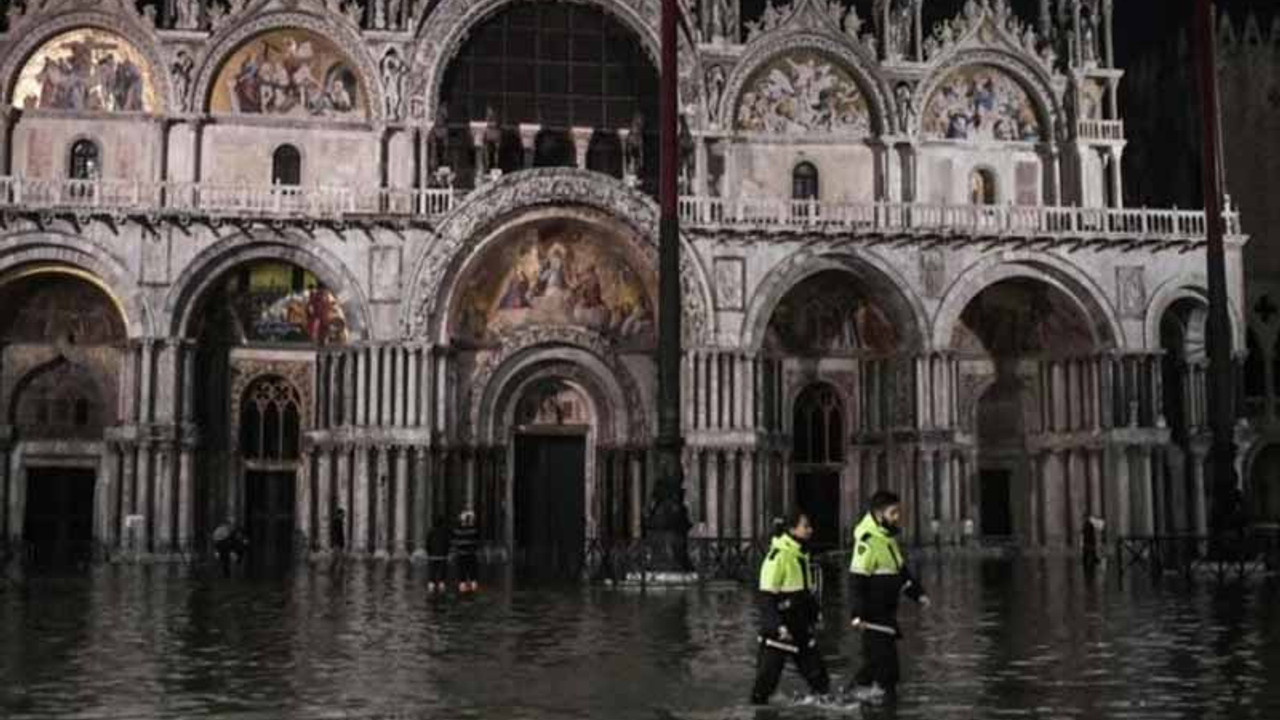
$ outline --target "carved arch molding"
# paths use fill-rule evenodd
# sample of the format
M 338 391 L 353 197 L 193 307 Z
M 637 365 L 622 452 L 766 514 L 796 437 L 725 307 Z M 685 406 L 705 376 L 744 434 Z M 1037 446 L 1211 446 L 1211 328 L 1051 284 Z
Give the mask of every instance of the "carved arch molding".
M 561 168 L 544 168 L 507 176 L 475 193 L 446 219 L 435 238 L 422 249 L 414 261 L 410 287 L 414 288 L 414 296 L 405 306 L 401 320 L 402 332 L 406 337 L 425 339 L 448 320 L 440 316 L 447 296 L 454 292 L 461 268 L 497 225 L 519 213 L 549 206 L 583 206 L 603 212 L 630 228 L 642 239 L 635 247 L 645 262 L 656 271 L 658 227 L 656 207 L 650 199 L 607 176 L 592 172 Z M 693 249 L 682 244 L 681 266 L 683 329 L 686 342 L 697 343 L 712 330 L 707 276 Z
M 245 393 L 257 381 L 274 377 L 282 378 L 296 394 L 299 401 L 300 431 L 311 429 L 314 410 L 312 392 L 313 382 L 312 375 L 313 369 L 310 363 L 299 361 L 233 359 L 231 363 L 231 382 L 229 394 L 231 429 L 230 437 L 235 452 L 239 452 L 242 406 Z

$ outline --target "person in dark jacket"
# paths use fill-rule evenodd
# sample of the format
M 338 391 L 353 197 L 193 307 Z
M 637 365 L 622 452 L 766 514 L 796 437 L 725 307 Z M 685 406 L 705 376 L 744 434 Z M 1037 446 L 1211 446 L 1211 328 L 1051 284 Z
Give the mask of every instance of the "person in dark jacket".
M 813 692 L 825 696 L 830 690 L 829 676 L 817 644 L 816 633 L 821 617 L 807 546 L 813 531 L 807 515 L 796 511 L 788 519 L 775 521 L 774 534 L 769 552 L 762 564 L 759 579 L 762 624 L 757 659 L 757 673 L 751 696 L 752 704 L 765 705 L 777 687 L 784 666 L 790 657 Z
M 448 562 L 451 540 L 451 532 L 445 521 L 443 516 L 438 516 L 434 519 L 432 527 L 427 536 L 426 545 L 428 577 L 428 591 L 433 594 L 437 592 L 443 593 L 446 589 Z
M 477 590 L 479 531 L 476 524 L 475 513 L 470 510 L 464 510 L 459 517 L 459 526 L 455 528 L 452 537 L 452 549 L 456 558 L 460 593 L 473 592 Z
M 242 562 L 248 550 L 248 540 L 243 531 L 232 518 L 228 518 L 216 528 L 213 533 L 214 548 L 221 565 L 224 577 L 231 577 L 231 562 L 233 554 L 238 562 Z
M 871 499 L 870 510 L 854 530 L 854 547 L 850 569 L 853 580 L 853 605 L 851 626 L 862 632 L 862 666 L 846 690 L 859 700 L 874 702 L 894 698 L 899 677 L 899 664 L 896 644 L 901 635 L 897 619 L 898 598 L 903 594 L 925 606 L 931 604 L 923 586 L 909 572 L 904 555 L 895 537 L 898 533 L 901 513 L 900 498 L 892 492 L 878 491 Z

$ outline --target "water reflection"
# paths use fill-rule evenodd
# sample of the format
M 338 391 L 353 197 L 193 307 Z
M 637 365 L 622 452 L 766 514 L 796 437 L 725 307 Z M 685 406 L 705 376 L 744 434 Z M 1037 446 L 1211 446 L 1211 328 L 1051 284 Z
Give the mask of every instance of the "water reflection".
M 324 718 L 395 712 L 409 717 L 654 719 L 889 717 L 911 718 L 1064 717 L 1093 718 L 1280 718 L 1280 689 L 1268 681 L 1280 675 L 1276 584 L 1220 592 L 1087 576 L 1074 564 L 1054 559 L 1015 562 L 955 561 L 920 568 L 936 604 L 928 614 L 905 610 L 902 700 L 898 708 L 874 711 L 783 702 L 803 687 L 797 676 L 785 676 L 777 705 L 764 711 L 744 706 L 753 671 L 754 602 L 735 585 L 649 593 L 523 583 L 491 577 L 487 591 L 470 598 L 429 598 L 422 571 L 398 566 L 351 564 L 343 574 L 301 573 L 278 579 L 231 579 L 174 568 L 98 568 L 85 578 L 37 578 L 0 590 L 0 715 L 19 718 L 63 716 Z M 848 615 L 839 582 L 827 582 L 825 650 L 838 685 L 850 675 L 858 641 L 841 620 Z

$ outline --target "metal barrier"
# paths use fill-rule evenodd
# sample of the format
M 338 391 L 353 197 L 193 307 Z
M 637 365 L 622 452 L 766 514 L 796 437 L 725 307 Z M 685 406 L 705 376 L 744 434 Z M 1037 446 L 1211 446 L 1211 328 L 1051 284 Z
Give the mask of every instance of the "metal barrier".
M 1135 568 L 1147 569 L 1155 578 L 1171 574 L 1183 576 L 1189 580 L 1198 577 L 1207 577 L 1219 582 L 1236 582 L 1280 572 L 1280 534 L 1255 532 L 1214 536 L 1185 535 L 1141 536 L 1120 537 L 1116 540 L 1115 554 L 1117 571 L 1122 575 Z
M 691 568 L 700 581 L 724 580 L 753 583 L 769 546 L 768 538 L 689 538 L 687 544 Z M 587 541 L 584 556 L 584 578 L 592 582 L 618 582 L 634 579 L 644 580 L 647 574 L 655 570 L 654 560 L 658 553 L 651 540 L 643 539 L 610 541 L 593 539 Z

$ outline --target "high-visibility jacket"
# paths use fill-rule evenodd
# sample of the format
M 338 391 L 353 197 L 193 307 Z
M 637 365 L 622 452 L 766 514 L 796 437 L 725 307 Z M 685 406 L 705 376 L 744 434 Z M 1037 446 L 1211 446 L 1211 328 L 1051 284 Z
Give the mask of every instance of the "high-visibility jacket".
M 896 616 L 899 598 L 903 593 L 915 601 L 925 594 L 924 589 L 907 568 L 905 557 L 898 543 L 869 512 L 855 528 L 850 571 L 853 577 L 853 600 L 852 617 L 877 625 L 891 628 L 899 635 Z
M 801 543 L 788 533 L 772 539 L 769 552 L 762 563 L 758 585 L 762 596 L 762 613 L 765 636 L 774 636 L 779 627 L 785 625 L 791 634 L 798 637 L 807 636 L 818 619 L 819 608 L 815 595 L 809 555 Z

